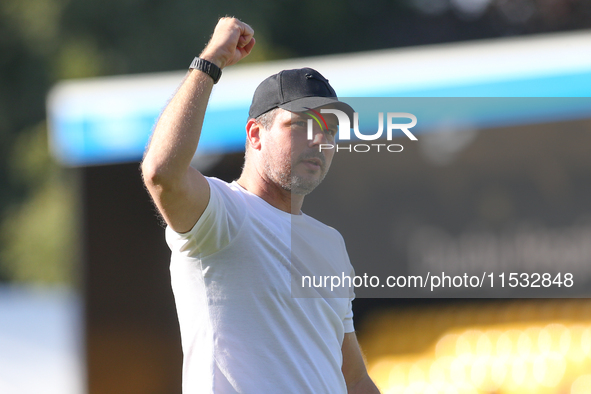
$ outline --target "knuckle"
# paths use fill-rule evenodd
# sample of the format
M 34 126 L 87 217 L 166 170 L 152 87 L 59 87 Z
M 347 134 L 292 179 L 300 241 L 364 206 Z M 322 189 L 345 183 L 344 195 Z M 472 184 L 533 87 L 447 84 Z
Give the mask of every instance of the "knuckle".
M 223 16 L 225 17 L 221 17 L 219 21 L 220 24 L 228 25 L 232 25 L 235 22 L 236 18 L 229 16 Z

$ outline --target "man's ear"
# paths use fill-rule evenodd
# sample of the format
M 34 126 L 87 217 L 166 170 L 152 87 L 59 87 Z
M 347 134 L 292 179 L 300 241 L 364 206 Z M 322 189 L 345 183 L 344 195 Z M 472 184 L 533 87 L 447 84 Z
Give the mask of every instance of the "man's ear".
M 261 146 L 261 141 L 260 134 L 262 128 L 260 124 L 255 121 L 257 120 L 250 118 L 246 125 L 246 136 L 249 141 L 250 147 L 256 150 L 260 150 Z

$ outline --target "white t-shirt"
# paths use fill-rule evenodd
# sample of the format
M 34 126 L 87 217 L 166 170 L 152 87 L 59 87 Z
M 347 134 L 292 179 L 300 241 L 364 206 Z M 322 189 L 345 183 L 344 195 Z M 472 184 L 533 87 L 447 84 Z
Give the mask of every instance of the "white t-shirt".
M 351 307 L 352 298 L 334 298 L 315 296 L 308 298 L 291 297 L 292 260 L 302 262 L 304 271 L 314 267 L 329 266 L 348 275 L 353 273 L 342 237 L 337 231 L 306 215 L 291 215 L 272 206 L 259 197 L 245 190 L 235 182 L 228 184 L 216 178 L 208 178 L 211 192 L 208 205 L 198 222 L 188 233 L 180 234 L 167 227 L 166 240 L 172 251 L 171 268 L 172 286 L 178 313 L 184 357 L 183 364 L 183 394 L 274 393 L 347 393 L 346 386 L 341 370 L 342 360 L 341 346 L 345 333 L 354 331 Z M 299 246 L 292 248 L 292 242 Z

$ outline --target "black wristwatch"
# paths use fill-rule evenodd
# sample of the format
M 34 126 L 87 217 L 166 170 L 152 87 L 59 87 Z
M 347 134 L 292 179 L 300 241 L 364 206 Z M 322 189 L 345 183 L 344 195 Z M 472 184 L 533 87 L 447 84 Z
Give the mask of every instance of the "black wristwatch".
M 192 69 L 196 69 L 201 71 L 209 75 L 213 79 L 214 85 L 218 82 L 222 74 L 222 70 L 218 66 L 213 63 L 198 57 L 195 57 L 191 64 L 189 68 Z

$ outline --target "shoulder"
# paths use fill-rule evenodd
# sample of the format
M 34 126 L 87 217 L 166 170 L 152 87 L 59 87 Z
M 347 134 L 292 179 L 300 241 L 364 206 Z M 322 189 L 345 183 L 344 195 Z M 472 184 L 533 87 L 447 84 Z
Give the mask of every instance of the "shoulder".
M 205 177 L 210 187 L 210 196 L 207 206 L 199 219 L 187 233 L 177 233 L 168 226 L 166 230 L 167 241 L 172 250 L 178 250 L 192 254 L 197 253 L 202 256 L 206 256 L 222 249 L 229 244 L 238 233 L 248 213 L 240 188 L 234 183 L 229 183 L 213 177 Z
M 239 203 L 244 200 L 245 194 L 241 188 L 234 182 L 227 182 L 223 180 L 213 177 L 206 177 L 207 180 L 210 186 L 211 194 L 210 199 L 214 199 L 217 198 L 221 199 L 226 203 Z
M 233 190 L 232 185 L 232 184 L 220 179 L 219 178 L 206 176 L 207 177 L 205 177 L 209 184 L 211 188 L 215 188 L 217 190 L 221 192 L 228 193 L 232 191 Z
M 307 226 L 313 227 L 316 231 L 320 232 L 344 245 L 344 239 L 341 234 L 338 230 L 308 215 L 304 214 L 303 213 L 303 217 L 305 221 Z
M 302 216 L 308 225 L 321 229 L 325 231 L 335 233 L 340 235 L 340 233 L 334 228 L 326 224 L 315 218 L 304 213 L 302 213 Z

